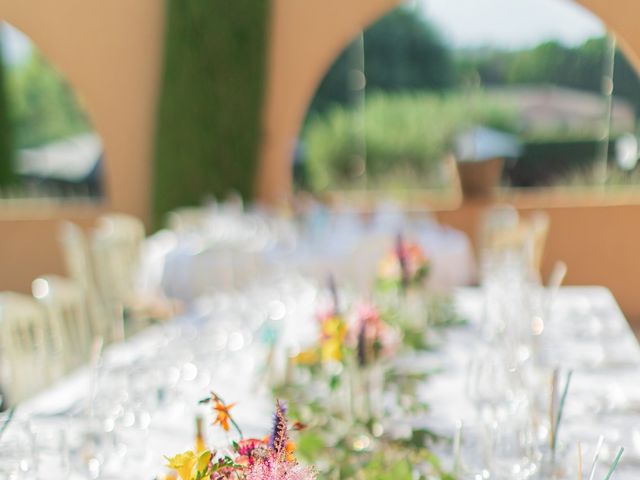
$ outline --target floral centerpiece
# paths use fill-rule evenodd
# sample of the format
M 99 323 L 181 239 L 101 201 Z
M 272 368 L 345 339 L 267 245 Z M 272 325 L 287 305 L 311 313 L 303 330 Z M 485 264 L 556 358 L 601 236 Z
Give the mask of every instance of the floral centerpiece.
M 212 392 L 211 396 L 200 402 L 212 404 L 215 415 L 214 424 L 228 432 L 232 425 L 238 435 L 238 440 L 233 442 L 226 448 L 218 450 L 207 449 L 202 443 L 197 442 L 196 449 L 187 451 L 167 459 L 167 467 L 175 471 L 181 480 L 315 480 L 317 475 L 314 469 L 299 464 L 294 456 L 295 447 L 289 436 L 289 430 L 301 428 L 299 424 L 289 426 L 285 404 L 277 401 L 271 434 L 265 438 L 244 438 L 241 430 L 230 412 L 235 404 L 226 404 L 221 397 Z
M 395 247 L 386 253 L 380 261 L 378 268 L 377 283 L 377 287 L 383 291 L 397 291 L 404 294 L 409 288 L 418 286 L 422 284 L 428 276 L 430 269 L 430 262 L 423 249 L 416 242 L 407 242 L 400 233 L 397 237 Z
M 398 418 L 407 418 L 422 414 L 429 407 L 416 396 L 418 386 L 427 379 L 429 372 L 409 372 L 401 365 L 393 362 L 401 343 L 401 336 L 398 328 L 390 322 L 386 311 L 382 311 L 373 302 L 360 302 L 348 306 L 338 300 L 334 282 L 329 283 L 333 305 L 319 311 L 316 317 L 318 324 L 318 337 L 312 345 L 292 358 L 285 383 L 274 385 L 274 393 L 281 398 L 286 398 L 292 406 L 292 414 L 309 426 L 298 438 L 298 456 L 317 466 L 323 477 L 332 478 L 374 480 L 392 478 L 396 480 L 435 479 L 448 480 L 452 478 L 440 465 L 438 459 L 430 450 L 431 443 L 441 439 L 429 429 L 396 422 Z
M 396 331 L 384 321 L 379 311 L 371 302 L 361 302 L 347 315 L 343 315 L 333 307 L 319 312 L 316 316 L 319 328 L 319 334 L 317 343 L 295 356 L 293 360 L 296 365 L 317 366 L 329 363 L 338 363 L 343 364 L 356 363 L 361 367 L 390 357 L 395 353 L 398 341 L 398 336 Z
M 412 350 L 423 350 L 432 348 L 438 341 L 438 332 L 434 330 L 435 327 L 450 326 L 466 323 L 456 314 L 450 296 L 422 288 L 431 271 L 431 261 L 419 244 L 407 240 L 401 235 L 397 235 L 395 247 L 384 255 L 380 261 L 375 286 L 376 300 L 383 308 L 383 315 L 388 324 L 395 326 L 401 333 L 403 345 Z

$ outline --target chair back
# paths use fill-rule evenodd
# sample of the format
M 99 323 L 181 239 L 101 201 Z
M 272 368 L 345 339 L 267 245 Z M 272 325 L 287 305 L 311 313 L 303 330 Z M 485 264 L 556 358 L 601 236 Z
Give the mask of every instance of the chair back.
M 141 221 L 134 217 L 122 214 L 109 214 L 101 217 L 93 234 L 91 249 L 93 255 L 98 289 L 103 297 L 108 302 L 110 307 L 118 309 L 127 304 L 134 293 L 135 285 L 135 280 L 140 259 L 140 254 L 145 235 L 144 227 Z
M 59 346 L 65 367 L 67 371 L 76 367 L 88 361 L 92 342 L 92 335 L 85 292 L 81 286 L 72 280 L 53 275 L 36 278 L 32 284 L 32 292 L 34 296 L 45 308 L 49 317 L 54 345 Z
M 87 301 L 87 306 L 91 327 L 91 332 L 94 337 L 99 336 L 106 342 L 120 339 L 121 321 L 116 314 L 111 313 L 97 288 L 93 265 L 86 237 L 81 228 L 70 222 L 65 222 L 60 226 L 59 237 L 68 276 L 83 288 Z
M 204 207 L 182 207 L 169 212 L 167 216 L 167 227 L 171 230 L 178 233 L 196 232 L 200 231 L 208 223 L 210 216 L 210 212 Z
M 0 297 L 0 383 L 9 405 L 14 405 L 27 398 L 46 386 L 51 379 L 54 358 L 49 357 L 50 350 L 47 345 L 49 337 L 49 327 L 47 315 L 45 309 L 30 296 L 11 292 L 1 292 Z

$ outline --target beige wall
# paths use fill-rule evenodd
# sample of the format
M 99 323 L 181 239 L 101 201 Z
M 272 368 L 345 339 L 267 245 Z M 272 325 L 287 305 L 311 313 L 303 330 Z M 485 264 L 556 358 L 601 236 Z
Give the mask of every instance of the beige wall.
M 604 198 L 586 198 L 563 195 L 521 195 L 503 199 L 517 207 L 521 214 L 525 216 L 535 210 L 545 210 L 550 216 L 550 229 L 543 261 L 543 276 L 548 276 L 555 262 L 559 260 L 566 262 L 568 269 L 566 283 L 574 285 L 605 285 L 611 289 L 625 313 L 636 328 L 640 328 L 640 297 L 636 280 L 640 273 L 640 195 L 608 195 Z M 454 210 L 436 212 L 440 221 L 467 232 L 472 239 L 477 239 L 481 217 L 488 204 L 476 201 L 466 203 Z
M 58 0 L 46 2 L 39 0 L 0 0 L 0 15 L 30 36 L 54 65 L 58 67 L 84 99 L 96 127 L 105 142 L 108 201 L 104 206 L 49 207 L 0 205 L 0 289 L 28 290 L 31 279 L 44 272 L 63 272 L 56 237 L 57 226 L 61 219 L 69 219 L 89 227 L 103 210 L 112 209 L 136 214 L 146 220 L 149 216 L 151 167 L 155 105 L 161 62 L 164 4 L 161 0 Z M 316 86 L 340 50 L 361 29 L 397 4 L 396 0 L 273 0 L 268 83 L 264 116 L 264 141 L 256 187 L 261 199 L 277 203 L 291 191 L 289 161 L 294 140 Z M 573 283 L 599 283 L 611 287 L 627 313 L 640 318 L 640 295 L 636 295 L 635 281 L 640 271 L 640 258 L 635 240 L 640 234 L 640 198 L 585 198 L 568 201 L 566 197 L 537 196 L 513 199 L 522 211 L 541 206 L 550 212 L 552 224 L 545 264 L 546 270 L 554 259 L 564 259 L 569 265 L 569 281 Z M 640 49 L 640 30 L 636 26 L 640 13 L 640 7 L 635 0 L 581 0 L 616 31 L 634 62 Z M 456 210 L 439 212 L 440 219 L 474 235 L 481 204 L 466 204 Z
M 103 139 L 106 157 L 106 175 L 109 207 L 146 218 L 149 212 L 151 155 L 152 149 L 155 104 L 161 60 L 164 2 L 156 0 L 113 0 L 94 2 L 83 0 L 59 0 L 46 2 L 35 0 L 0 0 L 0 16 L 27 34 L 45 55 L 50 62 L 60 70 L 83 100 L 96 129 Z
M 0 16 L 28 35 L 53 65 L 59 69 L 83 100 L 96 129 L 102 138 L 105 147 L 107 200 L 104 206 L 79 205 L 75 206 L 0 205 L 0 289 L 29 291 L 31 279 L 44 272 L 63 273 L 63 268 L 56 237 L 57 227 L 61 219 L 70 219 L 88 227 L 103 210 L 110 209 L 134 214 L 146 220 L 149 215 L 150 181 L 155 102 L 161 65 L 164 2 L 157 0 L 108 0 L 102 1 L 68 0 L 43 1 L 33 0 L 0 0 Z

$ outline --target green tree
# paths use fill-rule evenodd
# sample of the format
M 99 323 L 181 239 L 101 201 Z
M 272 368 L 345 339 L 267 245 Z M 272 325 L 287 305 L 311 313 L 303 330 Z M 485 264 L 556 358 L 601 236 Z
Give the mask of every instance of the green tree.
M 31 56 L 24 64 L 14 67 L 10 70 L 10 83 L 9 87 L 12 109 L 12 122 L 15 135 L 15 144 L 17 148 L 23 148 L 37 146 L 92 130 L 92 126 L 71 89 L 64 79 L 38 52 L 34 51 Z
M 555 41 L 545 42 L 531 49 L 515 51 L 499 50 L 490 50 L 478 52 L 460 52 L 456 64 L 457 78 L 467 78 L 476 74 L 484 85 L 545 84 L 552 84 L 589 91 L 597 93 L 601 91 L 603 68 L 607 51 L 607 37 L 590 38 L 576 47 L 567 47 Z M 623 53 L 619 50 L 615 52 L 614 75 L 614 94 L 627 99 L 635 105 L 636 112 L 640 113 L 640 81 L 637 73 Z
M 418 12 L 405 7 L 399 7 L 383 17 L 364 31 L 363 42 L 355 41 L 341 53 L 323 79 L 313 99 L 310 111 L 317 113 L 324 111 L 333 104 L 348 104 L 350 100 L 350 70 L 360 63 L 355 59 L 363 53 L 359 50 L 363 48 L 367 90 L 399 91 L 404 90 L 443 90 L 454 85 L 454 63 L 449 51 L 445 46 L 438 33 Z
M 12 183 L 14 175 L 14 167 L 13 162 L 14 158 L 12 133 L 13 131 L 10 119 L 8 95 L 6 84 L 6 72 L 2 58 L 2 49 L 0 44 L 0 186 L 5 186 Z
M 559 70 L 566 67 L 567 51 L 561 44 L 555 41 L 550 41 L 541 44 L 529 51 L 522 51 L 512 57 L 511 61 L 507 69 L 506 76 L 507 83 L 515 84 L 520 83 L 543 83 L 547 82 L 551 83 L 558 75 Z
M 249 0 L 167 0 L 164 64 L 158 109 L 154 166 L 154 222 L 159 227 L 166 212 L 180 206 L 200 203 L 206 194 L 225 195 L 230 190 L 236 190 L 246 198 L 252 196 L 261 134 L 261 115 L 265 70 L 265 50 L 270 2 Z

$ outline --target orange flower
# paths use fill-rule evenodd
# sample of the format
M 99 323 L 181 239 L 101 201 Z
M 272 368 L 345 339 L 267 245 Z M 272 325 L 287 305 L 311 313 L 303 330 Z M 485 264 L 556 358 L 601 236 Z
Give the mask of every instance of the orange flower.
M 216 418 L 214 421 L 214 425 L 219 424 L 225 431 L 229 431 L 229 422 L 231 418 L 229 411 L 235 406 L 235 403 L 230 404 L 226 405 L 218 399 L 216 397 L 213 409 L 217 413 Z
M 286 460 L 289 462 L 295 462 L 295 456 L 296 446 L 294 442 L 290 440 L 288 440 L 286 444 Z

